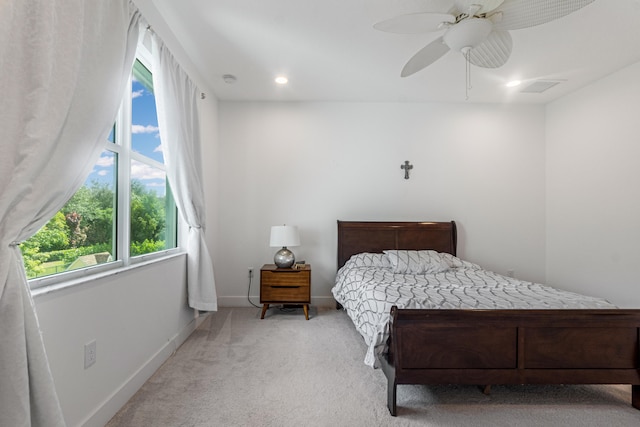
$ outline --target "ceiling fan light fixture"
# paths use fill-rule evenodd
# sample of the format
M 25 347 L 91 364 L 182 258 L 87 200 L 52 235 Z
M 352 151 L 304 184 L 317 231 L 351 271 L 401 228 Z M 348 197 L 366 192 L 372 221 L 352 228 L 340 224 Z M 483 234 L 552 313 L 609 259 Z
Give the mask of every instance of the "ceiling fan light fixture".
M 476 14 L 481 13 L 488 13 L 494 10 L 500 6 L 505 1 L 503 0 L 455 0 L 454 4 L 455 4 L 456 9 L 462 12 L 467 12 L 474 9 Z
M 488 37 L 492 30 L 492 24 L 488 19 L 480 18 L 469 18 L 471 19 L 466 19 L 449 28 L 447 32 L 443 35 L 443 39 L 450 49 L 458 51 L 462 51 L 463 48 L 472 48 L 483 42 Z

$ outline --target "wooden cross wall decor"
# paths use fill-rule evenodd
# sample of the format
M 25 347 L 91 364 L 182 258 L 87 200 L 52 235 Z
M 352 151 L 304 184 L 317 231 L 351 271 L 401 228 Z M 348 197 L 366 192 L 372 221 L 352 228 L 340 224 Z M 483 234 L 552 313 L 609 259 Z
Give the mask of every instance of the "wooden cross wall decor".
M 405 172 L 404 179 L 409 179 L 409 172 L 412 168 L 413 170 L 413 164 L 412 166 L 408 160 L 404 162 L 404 165 L 401 165 L 401 170 L 402 168 Z

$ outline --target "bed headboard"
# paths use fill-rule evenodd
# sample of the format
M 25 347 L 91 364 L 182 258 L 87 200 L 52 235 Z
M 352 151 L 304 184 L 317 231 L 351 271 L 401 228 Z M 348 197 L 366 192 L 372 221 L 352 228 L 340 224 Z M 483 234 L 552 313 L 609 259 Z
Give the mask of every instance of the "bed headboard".
M 448 222 L 368 222 L 342 221 L 338 220 L 338 270 L 354 254 L 365 252 L 380 252 L 391 249 L 424 250 L 429 249 L 456 255 L 457 238 L 456 225 L 454 221 Z

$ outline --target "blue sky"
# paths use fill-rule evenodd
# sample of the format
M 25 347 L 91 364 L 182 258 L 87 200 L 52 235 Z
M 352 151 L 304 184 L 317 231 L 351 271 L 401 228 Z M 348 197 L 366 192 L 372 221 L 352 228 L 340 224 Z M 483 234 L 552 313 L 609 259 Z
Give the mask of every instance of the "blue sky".
M 164 164 L 163 156 L 160 145 L 160 139 L 158 131 L 157 115 L 154 95 L 140 83 L 135 80 L 132 85 L 132 146 L 133 150 Z
M 161 149 L 154 95 L 141 83 L 134 79 L 132 86 L 132 124 L 131 129 L 133 151 L 164 164 L 163 154 Z M 163 171 L 147 164 L 133 160 L 131 164 L 131 178 L 142 181 L 148 189 L 155 191 L 160 197 L 165 195 L 165 175 Z M 85 183 L 89 184 L 95 180 L 101 182 L 114 183 L 115 163 L 116 156 L 111 152 L 105 150 L 101 155 L 92 172 Z M 113 142 L 113 131 L 109 138 Z

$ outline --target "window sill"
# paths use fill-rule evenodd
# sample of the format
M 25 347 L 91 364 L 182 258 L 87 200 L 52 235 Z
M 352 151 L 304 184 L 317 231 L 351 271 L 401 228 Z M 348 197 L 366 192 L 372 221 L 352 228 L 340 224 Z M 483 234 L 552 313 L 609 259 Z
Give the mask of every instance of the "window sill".
M 146 257 L 140 257 L 137 261 L 125 266 L 121 264 L 118 266 L 114 266 L 103 271 L 93 273 L 88 271 L 81 275 L 65 280 L 61 278 L 50 283 L 42 283 L 37 287 L 31 289 L 31 293 L 34 298 L 70 289 L 78 286 L 85 285 L 98 280 L 136 269 L 164 262 L 168 260 L 187 255 L 185 251 L 171 251 L 164 255 L 159 256 L 155 256 L 150 259 L 143 259 Z

